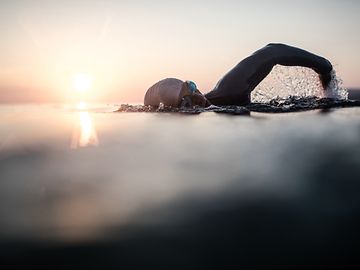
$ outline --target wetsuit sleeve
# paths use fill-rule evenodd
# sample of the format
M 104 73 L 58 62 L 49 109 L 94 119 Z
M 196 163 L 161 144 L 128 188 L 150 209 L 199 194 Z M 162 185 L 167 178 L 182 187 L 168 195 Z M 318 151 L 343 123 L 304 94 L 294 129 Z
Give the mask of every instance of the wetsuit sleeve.
M 324 86 L 326 86 L 330 80 L 331 77 L 330 74 L 333 68 L 330 62 L 326 59 L 320 56 L 314 54 L 302 49 L 290 46 L 283 44 L 275 44 L 273 43 L 268 45 L 256 52 L 250 57 L 254 58 L 254 64 L 258 63 L 258 71 L 248 78 L 248 82 L 251 86 L 251 91 L 270 73 L 272 69 L 275 65 L 292 66 L 300 66 L 310 68 L 319 74 Z M 264 63 L 260 63 L 262 58 Z
M 326 59 L 322 57 L 301 49 L 283 44 L 276 44 L 272 43 L 262 48 L 240 62 L 223 77 L 217 84 L 214 89 L 204 96 L 214 105 L 246 105 L 250 103 L 250 94 L 255 88 L 271 71 L 276 64 L 287 66 L 301 66 L 313 69 L 316 72 L 320 75 L 324 88 L 330 82 L 332 67 L 331 63 Z

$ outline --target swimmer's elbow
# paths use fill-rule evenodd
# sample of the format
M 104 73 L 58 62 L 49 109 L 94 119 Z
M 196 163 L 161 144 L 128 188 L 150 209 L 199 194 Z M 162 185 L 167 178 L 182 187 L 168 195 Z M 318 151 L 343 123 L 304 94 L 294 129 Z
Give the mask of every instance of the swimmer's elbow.
M 287 46 L 285 44 L 279 43 L 269 43 L 264 47 L 273 48 Z

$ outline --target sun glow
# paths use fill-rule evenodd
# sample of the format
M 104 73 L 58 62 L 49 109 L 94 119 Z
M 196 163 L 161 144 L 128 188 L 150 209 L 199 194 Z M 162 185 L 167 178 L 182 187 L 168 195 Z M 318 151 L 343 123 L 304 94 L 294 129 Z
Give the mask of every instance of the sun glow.
M 84 102 L 82 101 L 78 103 L 76 107 L 76 109 L 80 110 L 84 110 L 87 109 L 87 104 Z
M 82 93 L 90 90 L 92 86 L 93 78 L 88 74 L 83 73 L 81 74 L 76 74 L 73 78 L 72 82 L 72 86 L 74 90 Z

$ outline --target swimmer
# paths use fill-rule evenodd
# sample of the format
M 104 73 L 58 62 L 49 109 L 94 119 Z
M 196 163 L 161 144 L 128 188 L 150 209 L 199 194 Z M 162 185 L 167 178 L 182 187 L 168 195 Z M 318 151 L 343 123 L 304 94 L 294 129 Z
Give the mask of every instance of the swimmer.
M 214 89 L 204 95 L 198 90 L 195 83 L 191 81 L 182 81 L 174 78 L 170 78 L 160 81 L 148 89 L 145 95 L 144 102 L 145 105 L 157 106 L 161 103 L 168 106 L 177 107 L 191 107 L 197 105 L 203 107 L 213 104 L 219 106 L 233 105 L 242 106 L 247 105 L 251 102 L 251 98 L 250 94 L 255 88 L 271 71 L 275 65 L 292 66 L 300 66 L 310 68 L 318 73 L 325 90 L 331 79 L 331 72 L 333 68 L 330 62 L 326 59 L 322 57 L 301 49 L 283 44 L 275 44 L 271 43 L 257 51 L 243 60 L 221 78 Z

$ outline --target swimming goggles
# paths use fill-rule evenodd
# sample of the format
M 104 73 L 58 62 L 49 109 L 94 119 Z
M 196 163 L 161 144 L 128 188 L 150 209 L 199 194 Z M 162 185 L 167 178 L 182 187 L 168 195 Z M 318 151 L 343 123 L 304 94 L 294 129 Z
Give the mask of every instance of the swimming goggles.
M 188 86 L 190 91 L 192 94 L 196 92 L 195 91 L 197 90 L 197 87 L 195 83 L 191 81 L 187 80 L 186 82 Z

